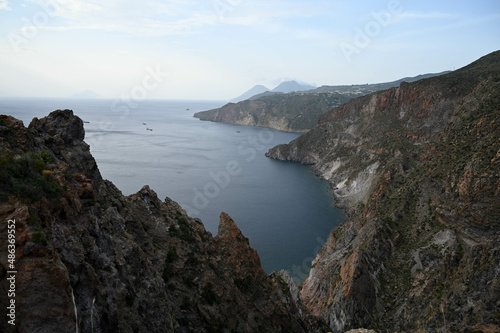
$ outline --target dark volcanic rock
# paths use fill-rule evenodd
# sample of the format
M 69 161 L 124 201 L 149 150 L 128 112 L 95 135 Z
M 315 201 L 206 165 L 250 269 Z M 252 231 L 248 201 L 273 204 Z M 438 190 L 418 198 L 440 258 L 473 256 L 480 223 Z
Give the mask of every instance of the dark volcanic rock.
M 148 185 L 135 194 L 126 197 L 111 183 L 102 179 L 87 144 L 83 143 L 84 132 L 81 120 L 68 110 L 59 110 L 42 119 L 34 119 L 28 128 L 12 117 L 0 116 L 0 177 L 2 181 L 0 212 L 0 265 L 1 290 L 8 290 L 6 275 L 9 268 L 7 258 L 8 220 L 16 220 L 16 327 L 2 321 L 0 331 L 5 332 L 246 332 L 324 332 L 326 327 L 323 321 L 300 311 L 285 280 L 267 276 L 261 268 L 258 255 L 229 216 L 223 212 L 218 235 L 214 239 L 199 220 L 189 217 L 178 204 L 167 198 L 162 202 Z M 6 308 L 8 300 L 5 295 L 0 298 L 0 307 Z
M 74 116 L 73 111 L 69 110 L 56 110 L 43 119 L 34 118 L 29 125 L 29 129 L 35 132 L 35 139 L 40 146 L 46 146 L 59 159 L 68 164 L 69 170 L 85 174 L 96 183 L 101 181 L 101 177 L 94 159 L 90 153 L 88 144 L 83 141 L 85 133 L 83 122 L 80 118 Z

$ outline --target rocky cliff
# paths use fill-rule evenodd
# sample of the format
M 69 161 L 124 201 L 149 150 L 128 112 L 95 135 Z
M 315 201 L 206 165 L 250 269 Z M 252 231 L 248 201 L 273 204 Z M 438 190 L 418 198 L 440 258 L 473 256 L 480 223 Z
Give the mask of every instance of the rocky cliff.
M 305 312 L 296 288 L 287 283 L 292 280 L 284 271 L 267 276 L 261 268 L 259 257 L 228 214 L 221 213 L 218 234 L 214 237 L 206 231 L 201 221 L 189 217 L 179 205 L 168 198 L 160 201 L 154 191 L 147 186 L 127 198 L 109 181 L 103 180 L 85 142 L 82 121 L 69 110 L 59 110 L 42 119 L 35 118 L 27 129 L 21 121 L 8 116 L 0 116 L 0 220 L 0 281 L 2 292 L 0 307 L 5 310 L 13 298 L 15 302 L 15 327 L 2 319 L 0 331 L 5 332 L 306 332 L 324 332 L 326 327 L 323 321 Z M 8 244 L 11 221 L 15 223 L 15 261 L 9 261 Z M 7 297 L 7 291 L 14 286 L 15 297 Z M 15 282 L 8 280 L 14 274 Z
M 256 99 L 251 99 L 236 103 L 230 103 L 218 109 L 200 112 L 193 115 L 201 120 L 253 126 L 266 127 L 283 131 L 294 132 L 305 132 L 315 126 L 320 116 L 335 106 L 342 105 L 355 95 L 348 94 L 326 93 L 311 94 L 303 93 L 290 93 L 286 94 L 280 93 L 261 97 Z
M 500 52 L 494 52 L 459 70 L 442 76 L 409 83 L 353 100 L 324 114 L 316 127 L 287 145 L 280 145 L 270 150 L 267 155 L 274 158 L 308 164 L 333 187 L 338 204 L 347 210 L 348 221 L 332 231 L 327 242 L 314 261 L 310 273 L 301 290 L 303 302 L 311 313 L 323 317 L 335 332 L 357 327 L 373 328 L 377 331 L 420 332 L 500 332 L 500 199 Z
M 445 73 L 419 75 L 418 77 L 410 77 L 391 82 L 375 84 L 340 86 L 326 86 L 301 92 L 286 93 L 266 92 L 243 101 L 227 104 L 220 108 L 196 113 L 194 116 L 202 120 L 253 126 L 265 127 L 288 132 L 306 132 L 316 125 L 320 116 L 335 107 L 345 103 L 353 98 L 392 87 L 397 87 L 403 81 L 412 82 L 420 78 L 437 76 Z

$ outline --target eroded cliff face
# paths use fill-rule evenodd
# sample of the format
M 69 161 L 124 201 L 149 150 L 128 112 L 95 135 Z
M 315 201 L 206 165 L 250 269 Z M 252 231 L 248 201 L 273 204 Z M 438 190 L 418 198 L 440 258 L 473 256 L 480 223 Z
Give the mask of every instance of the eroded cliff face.
M 196 113 L 194 116 L 202 120 L 243 125 L 265 127 L 282 131 L 297 132 L 306 132 L 315 127 L 320 117 L 334 107 L 339 106 L 354 98 L 393 87 L 398 87 L 401 81 L 413 82 L 420 79 L 445 74 L 444 73 L 426 74 L 415 77 L 408 77 L 397 81 L 375 84 L 332 86 L 325 86 L 307 91 L 286 93 L 275 93 L 271 95 L 257 95 L 249 99 L 235 103 L 229 103 L 220 108 Z
M 290 93 L 288 94 L 279 94 L 261 97 L 257 99 L 251 99 L 235 103 L 230 103 L 220 108 L 196 113 L 194 117 L 204 120 L 210 121 L 243 125 L 263 127 L 290 132 L 305 132 L 314 127 L 321 115 L 329 110 L 333 107 L 344 103 L 355 96 L 355 94 L 325 93 L 318 93 L 314 94 L 304 93 Z
M 20 121 L 8 116 L 0 116 L 0 177 L 2 181 L 0 211 L 0 278 L 2 290 L 8 290 L 6 275 L 10 270 L 7 253 L 8 220 L 15 220 L 16 239 L 16 327 L 2 320 L 1 332 L 244 332 L 268 331 L 305 332 L 324 332 L 326 327 L 322 320 L 306 314 L 295 289 L 288 286 L 286 273 L 267 276 L 261 268 L 259 256 L 227 214 L 221 213 L 218 235 L 214 237 L 206 231 L 201 221 L 189 217 L 179 205 L 168 198 L 160 201 L 154 191 L 147 186 L 127 198 L 110 182 L 102 179 L 85 141 L 82 121 L 69 110 L 59 110 L 42 119 L 34 119 L 27 129 Z M 5 309 L 9 300 L 2 294 L 0 306 Z
M 460 70 L 440 77 L 423 80 L 353 100 L 324 115 L 317 126 L 288 145 L 281 145 L 269 150 L 268 156 L 312 165 L 313 170 L 331 183 L 339 205 L 345 208 L 348 214 L 348 221 L 332 231 L 328 241 L 313 262 L 309 277 L 304 284 L 301 293 L 306 308 L 313 314 L 323 317 L 335 332 L 357 327 L 403 332 L 428 331 L 436 332 L 499 331 L 500 281 L 500 217 L 500 52 L 495 52 Z

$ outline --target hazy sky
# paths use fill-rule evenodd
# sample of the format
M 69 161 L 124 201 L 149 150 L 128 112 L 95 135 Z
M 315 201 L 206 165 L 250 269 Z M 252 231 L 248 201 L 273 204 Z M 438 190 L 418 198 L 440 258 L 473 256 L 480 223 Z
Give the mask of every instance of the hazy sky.
M 236 97 L 257 83 L 272 88 L 283 81 L 292 79 L 320 86 L 325 85 L 371 83 L 395 80 L 404 77 L 459 68 L 490 52 L 500 49 L 500 0 L 463 1 L 391 0 L 376 1 L 298 0 L 38 0 L 0 0 L 0 96 L 31 96 L 64 97 L 89 89 L 111 99 L 127 93 L 142 98 L 227 100 Z

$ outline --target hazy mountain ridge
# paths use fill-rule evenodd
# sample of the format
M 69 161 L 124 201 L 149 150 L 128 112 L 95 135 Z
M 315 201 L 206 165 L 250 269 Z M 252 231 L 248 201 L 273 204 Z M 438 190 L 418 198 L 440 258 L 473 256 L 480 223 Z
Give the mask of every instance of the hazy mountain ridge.
M 391 82 L 365 85 L 337 86 L 324 86 L 307 90 L 288 93 L 275 91 L 278 87 L 273 90 L 261 93 L 241 102 L 227 104 L 220 108 L 196 113 L 194 116 L 202 120 L 272 128 L 278 130 L 294 132 L 306 132 L 315 126 L 320 116 L 328 111 L 333 107 L 338 106 L 356 97 L 392 87 L 398 86 L 404 80 L 408 82 L 443 74 L 441 73 L 420 75 L 413 78 L 407 78 Z M 297 87 L 297 83 L 286 82 L 284 91 Z M 307 89 L 306 85 L 300 87 Z
M 246 92 L 230 101 L 231 103 L 235 103 L 252 98 L 254 96 L 268 91 L 270 90 L 266 87 L 262 85 L 256 85 Z
M 276 92 L 287 93 L 305 91 L 310 90 L 315 88 L 317 88 L 313 86 L 308 84 L 301 84 L 295 81 L 287 81 L 280 83 L 278 86 L 273 89 L 272 88 L 272 92 Z
M 241 95 L 231 100 L 230 103 L 237 103 L 249 99 L 254 99 L 259 97 L 293 92 L 297 92 L 304 91 L 317 88 L 313 86 L 308 84 L 301 84 L 295 81 L 284 81 L 274 88 L 275 89 L 270 90 L 266 87 L 262 85 L 257 85 L 253 87 L 249 90 Z
M 497 332 L 500 328 L 497 308 L 500 301 L 500 200 L 500 56 L 500 52 L 494 52 L 463 68 L 442 76 L 429 78 L 351 100 L 323 115 L 315 128 L 288 144 L 272 148 L 267 155 L 274 158 L 308 164 L 333 187 L 338 203 L 348 211 L 348 221 L 334 230 L 316 259 L 301 292 L 304 303 L 311 313 L 323 317 L 335 332 L 355 327 L 370 327 L 378 331 Z

